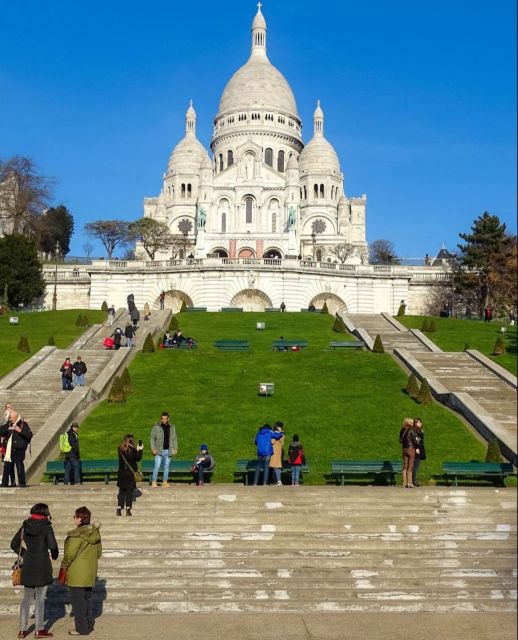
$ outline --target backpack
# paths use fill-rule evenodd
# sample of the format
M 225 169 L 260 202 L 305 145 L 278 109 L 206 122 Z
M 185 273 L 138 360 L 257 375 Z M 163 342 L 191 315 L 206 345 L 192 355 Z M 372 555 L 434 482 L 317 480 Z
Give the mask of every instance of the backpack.
M 68 436 L 68 432 L 66 432 L 59 436 L 59 444 L 60 452 L 65 453 L 66 453 L 70 452 L 72 448 L 70 444 Z
M 298 445 L 298 446 L 289 448 L 288 456 L 289 464 L 292 465 L 303 465 L 303 460 L 304 452 L 302 446 Z

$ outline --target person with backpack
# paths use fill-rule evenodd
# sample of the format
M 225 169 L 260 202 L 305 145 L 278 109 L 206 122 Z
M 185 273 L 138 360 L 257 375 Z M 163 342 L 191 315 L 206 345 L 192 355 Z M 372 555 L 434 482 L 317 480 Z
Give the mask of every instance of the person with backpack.
M 8 422 L 0 427 L 0 437 L 6 438 L 6 451 L 4 457 L 4 465 L 1 486 L 6 487 L 13 470 L 15 466 L 18 479 L 18 486 L 23 488 L 27 486 L 26 481 L 24 462 L 26 452 L 33 435 L 29 426 L 15 410 L 11 409 Z
M 60 436 L 60 451 L 65 454 L 64 463 L 64 485 L 70 485 L 70 475 L 73 474 L 73 484 L 78 486 L 81 482 L 81 471 L 80 452 L 78 436 L 79 425 L 77 422 L 73 422 L 66 433 Z
M 71 361 L 69 357 L 67 357 L 60 368 L 60 371 L 62 375 L 62 386 L 63 390 L 73 390 L 73 370 Z
M 197 474 L 196 486 L 203 486 L 204 482 L 204 471 L 214 469 L 215 465 L 213 457 L 209 452 L 207 444 L 201 444 L 199 452 L 196 457 L 192 466 L 192 470 L 193 474 Z
M 74 383 L 74 386 L 85 386 L 85 375 L 87 371 L 87 367 L 85 363 L 79 355 L 78 355 L 75 362 L 73 363 L 72 367 Z
M 299 486 L 300 482 L 300 475 L 301 467 L 305 462 L 305 452 L 297 434 L 294 434 L 288 449 L 288 460 L 291 467 L 292 486 Z
M 5 403 L 5 409 L 3 418 L 1 419 L 0 428 L 8 423 L 10 412 L 13 406 L 9 403 Z M 7 442 L 7 436 L 0 436 L 0 458 L 3 462 L 5 457 Z M 16 486 L 15 470 L 14 466 L 11 467 L 9 479 L 11 488 Z
M 263 471 L 263 486 L 267 485 L 270 459 L 273 453 L 272 440 L 280 440 L 284 435 L 283 430 L 278 431 L 274 431 L 269 424 L 264 424 L 256 434 L 255 443 L 257 450 L 257 459 L 253 485 L 257 487 L 261 468 Z

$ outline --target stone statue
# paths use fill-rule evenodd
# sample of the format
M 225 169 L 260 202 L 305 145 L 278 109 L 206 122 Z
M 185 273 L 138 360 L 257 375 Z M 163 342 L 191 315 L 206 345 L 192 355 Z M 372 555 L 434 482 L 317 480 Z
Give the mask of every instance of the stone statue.
M 296 212 L 295 208 L 291 207 L 289 207 L 288 212 L 288 227 L 291 228 L 295 225 L 296 219 Z
M 204 228 L 206 223 L 206 213 L 202 207 L 198 208 L 198 228 Z

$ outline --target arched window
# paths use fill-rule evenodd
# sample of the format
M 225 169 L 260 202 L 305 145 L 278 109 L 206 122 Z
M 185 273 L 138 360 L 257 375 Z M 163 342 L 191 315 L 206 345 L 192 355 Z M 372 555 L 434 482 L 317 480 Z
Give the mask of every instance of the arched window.
M 265 162 L 268 166 L 273 167 L 273 150 L 270 148 L 266 148 L 265 151 Z
M 319 263 L 322 259 L 322 251 L 321 249 L 317 249 L 316 254 L 316 259 Z
M 181 197 L 184 198 L 185 198 L 186 192 L 186 187 L 185 183 L 182 183 L 181 186 Z
M 334 197 L 334 191 L 335 187 L 333 185 L 331 188 L 331 199 L 335 198 Z
M 276 233 L 277 231 L 277 214 L 278 213 L 274 212 L 272 214 L 272 233 Z
M 192 195 L 192 187 L 191 183 L 188 183 L 187 186 L 187 197 L 190 199 Z
M 223 155 L 221 154 L 219 154 L 219 170 L 220 172 L 223 171 L 224 167 L 223 160 Z
M 227 153 L 227 167 L 230 167 L 234 162 L 233 152 L 232 150 L 228 150 Z
M 227 219 L 226 212 L 223 212 L 221 215 L 221 232 L 224 233 L 226 232 L 226 223 Z
M 285 156 L 283 149 L 278 152 L 277 163 L 277 170 L 280 172 L 284 172 L 284 168 Z
M 314 197 L 317 198 L 318 198 L 318 184 L 314 184 Z
M 325 191 L 324 190 L 324 184 L 320 184 L 320 197 L 323 198 L 324 198 Z
M 252 197 L 248 196 L 245 200 L 245 221 L 248 225 L 252 223 L 253 215 L 253 201 Z
M 304 196 L 304 200 L 308 199 L 307 198 L 307 188 L 305 184 L 303 188 Z

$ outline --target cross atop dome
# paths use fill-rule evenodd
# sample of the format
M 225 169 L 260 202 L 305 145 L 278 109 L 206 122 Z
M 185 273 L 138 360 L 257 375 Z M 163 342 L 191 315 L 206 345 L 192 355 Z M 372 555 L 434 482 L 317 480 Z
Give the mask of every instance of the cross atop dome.
M 252 55 L 257 55 L 266 56 L 266 21 L 261 11 L 262 3 L 258 2 L 257 4 L 258 10 L 254 18 L 252 25 Z

